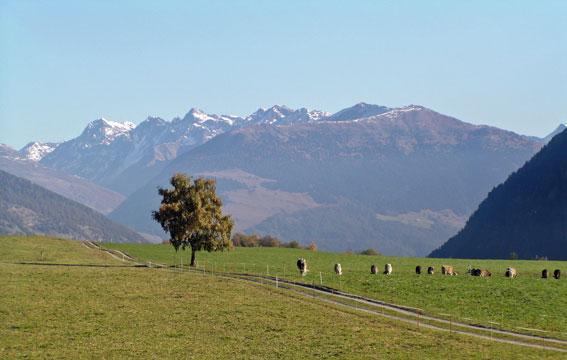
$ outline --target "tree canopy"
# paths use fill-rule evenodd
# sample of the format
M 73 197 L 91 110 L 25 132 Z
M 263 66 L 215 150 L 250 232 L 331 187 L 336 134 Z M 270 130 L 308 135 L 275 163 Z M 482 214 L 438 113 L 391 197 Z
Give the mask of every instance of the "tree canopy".
M 195 266 L 195 252 L 202 250 L 213 251 L 232 249 L 231 235 L 234 224 L 229 215 L 223 217 L 222 210 L 222 200 L 216 196 L 216 180 L 189 177 L 185 174 L 178 173 L 171 176 L 170 183 L 173 189 L 158 188 L 158 193 L 162 198 L 159 210 L 152 212 L 152 216 L 171 237 L 170 242 L 177 252 L 179 248 L 190 247 L 192 251 L 191 266 Z

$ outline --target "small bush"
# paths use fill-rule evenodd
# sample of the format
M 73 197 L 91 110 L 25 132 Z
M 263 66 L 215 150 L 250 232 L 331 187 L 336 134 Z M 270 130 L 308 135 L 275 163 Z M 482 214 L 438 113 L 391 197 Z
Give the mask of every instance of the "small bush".
M 313 242 L 305 247 L 307 248 L 305 249 L 313 251 L 317 251 L 317 247 L 315 243 Z
M 278 247 L 280 246 L 280 242 L 277 238 L 267 235 L 259 239 L 259 246 L 264 247 Z
M 254 234 L 253 235 L 249 235 L 242 233 L 239 232 L 234 234 L 232 239 L 231 240 L 234 246 L 239 247 L 255 247 L 259 246 L 259 242 L 258 235 Z
M 292 241 L 280 244 L 280 247 L 287 248 L 300 249 L 301 247 L 300 243 L 294 240 L 292 240 Z
M 361 255 L 382 255 L 376 251 L 376 250 L 372 248 L 369 248 L 360 252 Z

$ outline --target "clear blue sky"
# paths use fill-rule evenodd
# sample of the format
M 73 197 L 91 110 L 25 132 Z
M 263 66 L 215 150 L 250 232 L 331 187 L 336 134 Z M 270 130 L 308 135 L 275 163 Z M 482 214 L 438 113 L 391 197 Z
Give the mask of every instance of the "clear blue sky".
M 471 123 L 492 125 L 527 135 L 545 136 L 561 122 L 567 122 L 567 1 L 211 1 L 57 1 L 0 0 L 0 142 L 19 148 L 31 141 L 62 141 L 78 136 L 89 121 L 102 117 L 115 121 L 141 122 L 150 114 L 168 119 L 185 114 L 193 106 L 210 113 L 246 116 L 258 108 L 281 104 L 295 108 L 304 107 L 334 112 L 362 101 L 387 106 L 422 105 Z

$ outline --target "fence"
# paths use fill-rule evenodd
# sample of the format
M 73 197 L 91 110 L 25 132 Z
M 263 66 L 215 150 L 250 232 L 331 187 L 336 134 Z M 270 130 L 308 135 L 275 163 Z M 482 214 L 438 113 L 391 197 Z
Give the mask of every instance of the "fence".
M 296 267 L 276 266 L 268 264 L 196 261 L 196 268 L 190 268 L 181 258 L 178 263 L 171 265 L 134 258 L 116 250 L 113 255 L 120 257 L 124 261 L 132 261 L 154 267 L 191 270 L 204 275 L 211 274 L 236 276 L 248 278 L 255 277 L 262 283 L 270 283 L 277 287 L 281 287 L 282 281 L 290 280 L 299 284 L 315 286 L 330 289 L 332 297 L 344 291 L 376 301 L 397 309 L 404 309 L 412 313 L 418 326 L 429 321 L 436 321 L 443 320 L 448 326 L 449 331 L 453 332 L 455 327 L 466 326 L 472 326 L 480 330 L 488 330 L 492 336 L 492 330 L 500 330 L 512 333 L 541 337 L 543 342 L 552 338 L 562 340 L 567 339 L 567 319 L 557 319 L 552 315 L 542 314 L 541 318 L 548 318 L 548 328 L 527 327 L 515 326 L 506 321 L 506 314 L 515 310 L 496 307 L 458 302 L 459 308 L 452 313 L 434 311 L 426 306 L 412 307 L 401 303 L 396 297 L 396 288 L 392 287 L 375 292 L 370 286 L 370 281 L 360 279 L 355 277 L 358 272 L 343 271 L 343 275 L 338 275 L 333 272 L 309 271 L 306 276 L 301 276 Z M 486 309 L 488 315 L 481 319 L 476 319 L 465 310 L 473 307 Z

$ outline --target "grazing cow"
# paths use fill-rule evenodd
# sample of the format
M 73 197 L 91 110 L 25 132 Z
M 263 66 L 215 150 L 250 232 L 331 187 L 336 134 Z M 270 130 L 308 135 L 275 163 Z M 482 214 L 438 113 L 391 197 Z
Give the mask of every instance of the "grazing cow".
M 442 265 L 442 274 L 445 275 L 457 275 L 457 274 L 454 270 L 453 266 L 444 265 L 443 267 Z
M 371 274 L 376 274 L 378 273 L 378 269 L 376 265 L 372 265 L 371 268 Z
M 542 272 L 542 278 L 547 279 L 549 276 L 549 271 L 546 269 L 545 268 Z
M 341 265 L 340 263 L 336 263 L 334 269 L 336 274 L 338 275 L 342 275 L 342 270 Z
M 561 273 L 562 272 L 558 269 L 557 268 L 554 272 L 554 278 L 556 279 L 560 279 Z
M 427 274 L 433 275 L 434 273 L 434 268 L 433 266 L 429 266 L 427 272 L 429 273 Z
M 416 266 L 416 274 L 421 274 L 421 266 L 417 265 L 419 266 Z
M 302 276 L 305 276 L 308 270 L 307 269 L 306 261 L 304 258 L 300 258 L 297 262 L 297 266 Z
M 383 274 L 388 275 L 390 275 L 392 272 L 392 265 L 390 264 L 386 264 L 385 266 L 385 270 Z
M 517 278 L 517 272 L 515 268 L 508 267 L 507 272 L 506 270 L 505 276 L 509 278 Z
M 471 271 L 471 275 L 475 276 L 484 277 L 488 277 L 492 276 L 492 273 L 485 269 L 472 269 Z

